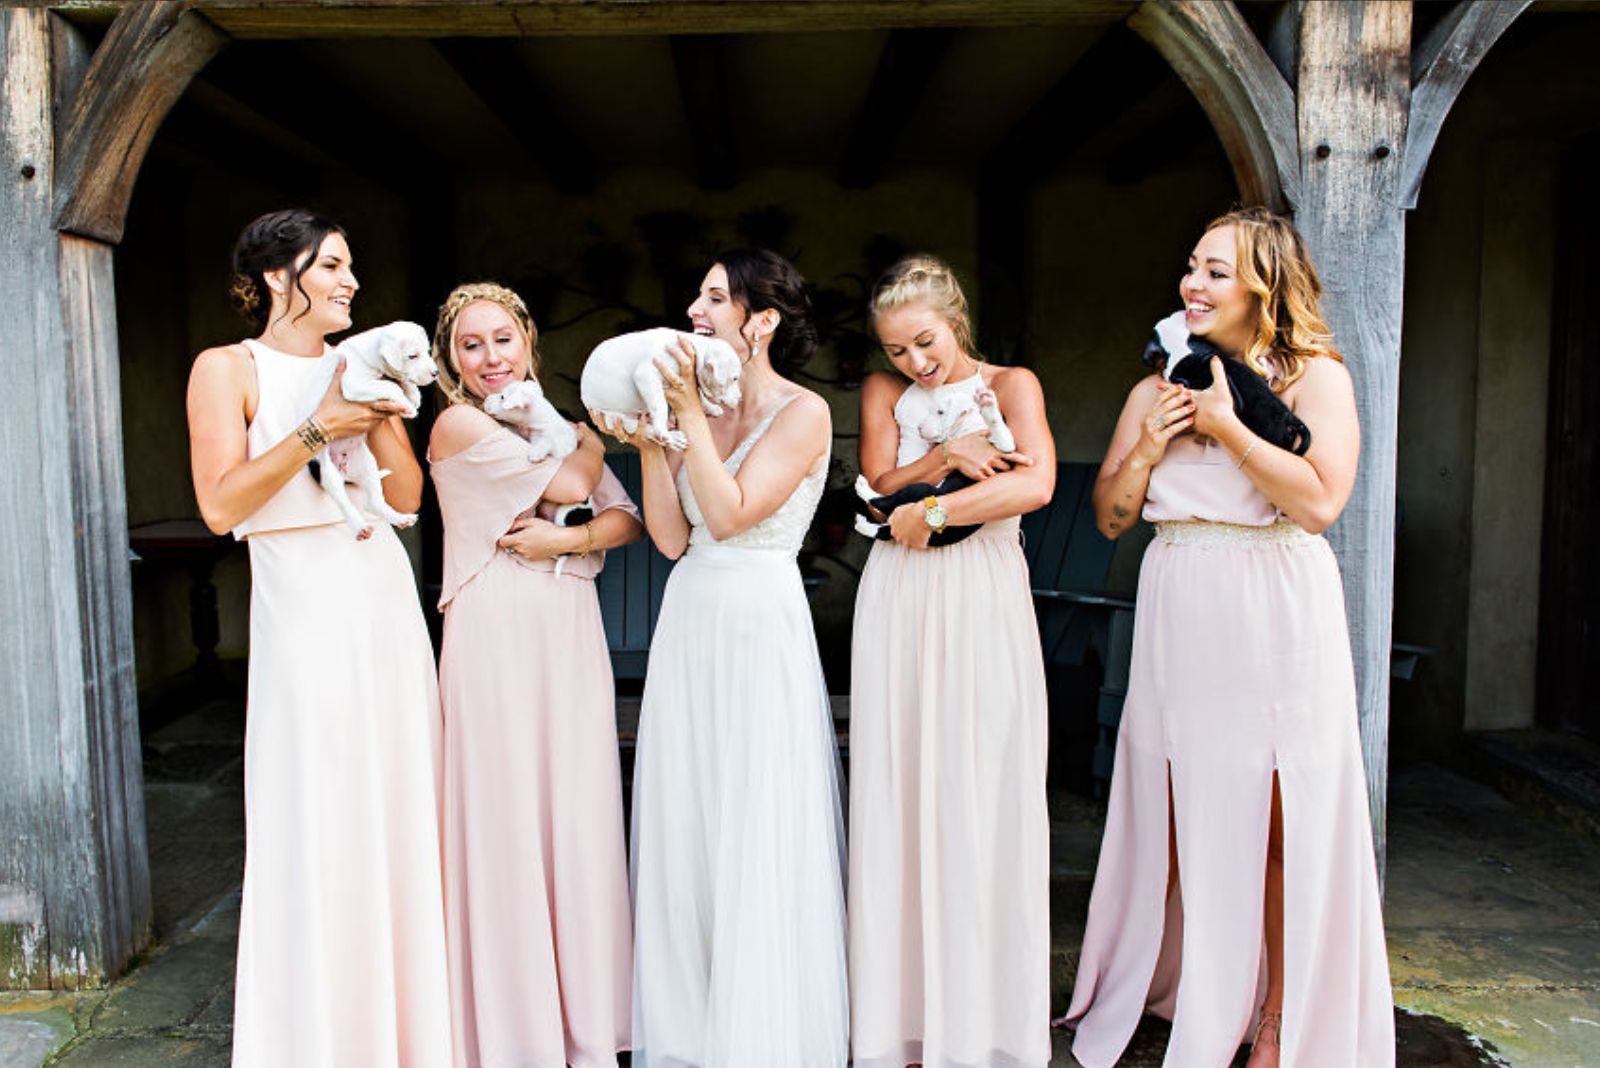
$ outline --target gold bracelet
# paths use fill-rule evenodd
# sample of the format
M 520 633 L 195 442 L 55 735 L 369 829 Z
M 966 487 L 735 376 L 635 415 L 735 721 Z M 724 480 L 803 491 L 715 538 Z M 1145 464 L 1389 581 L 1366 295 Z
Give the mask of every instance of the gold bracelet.
M 586 558 L 590 552 L 594 550 L 594 535 L 591 521 L 584 523 L 584 528 L 586 536 L 586 541 L 584 549 L 579 554 L 580 558 Z
M 942 441 L 939 443 L 944 463 L 948 466 L 950 463 L 950 458 L 948 450 L 947 443 Z
M 313 416 L 308 416 L 304 422 L 298 426 L 295 432 L 302 444 L 310 451 L 317 452 L 327 444 L 328 438 L 326 432 Z
M 1260 442 L 1260 437 L 1253 439 L 1236 463 L 1236 469 L 1242 469 L 1248 459 L 1255 448 Z

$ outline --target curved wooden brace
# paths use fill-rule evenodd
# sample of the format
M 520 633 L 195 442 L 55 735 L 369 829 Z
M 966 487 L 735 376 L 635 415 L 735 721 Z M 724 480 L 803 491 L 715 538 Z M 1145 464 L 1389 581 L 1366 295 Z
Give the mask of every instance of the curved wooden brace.
M 123 6 L 96 51 L 73 100 L 56 146 L 55 228 L 113 244 L 120 242 L 133 186 L 149 144 L 166 115 L 194 77 L 230 40 L 191 8 L 192 0 L 158 0 Z
M 1508 26 L 1532 4 L 1532 0 L 1498 0 L 1490 4 L 1461 0 L 1414 50 L 1412 66 L 1412 97 L 1401 186 L 1401 207 L 1415 209 L 1424 172 L 1443 122 L 1471 73 Z
M 1129 19 L 1127 24 L 1157 49 L 1191 90 L 1214 125 L 1231 162 L 1243 201 L 1291 211 L 1299 201 L 1300 171 L 1295 100 L 1293 92 L 1231 0 L 1146 0 Z

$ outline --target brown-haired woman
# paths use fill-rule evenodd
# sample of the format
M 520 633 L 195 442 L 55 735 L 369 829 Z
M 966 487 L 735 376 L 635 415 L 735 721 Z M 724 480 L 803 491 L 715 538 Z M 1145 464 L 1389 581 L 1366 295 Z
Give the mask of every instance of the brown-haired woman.
M 530 463 L 527 442 L 482 411 L 482 400 L 537 373 L 537 329 L 522 299 L 499 285 L 479 282 L 454 289 L 440 310 L 433 346 L 447 404 L 434 423 L 428 452 L 444 525 L 443 634 L 439 677 L 445 729 L 444 824 L 445 898 L 456 1068 L 507 1065 L 614 1066 L 630 1034 L 631 934 L 613 679 L 594 581 L 606 550 L 635 541 L 642 533 L 636 510 L 604 463 L 600 438 L 580 425 L 578 449 L 564 458 Z M 538 508 L 593 498 L 594 518 L 580 526 L 559 526 L 538 515 Z
M 1114 1065 L 1146 1008 L 1173 1020 L 1167 1064 L 1221 1065 L 1231 1062 L 1241 1041 L 1253 1039 L 1250 1068 L 1393 1065 L 1395 1053 L 1390 988 L 1358 733 L 1353 671 L 1338 567 L 1322 533 L 1342 511 L 1355 479 L 1359 435 L 1351 381 L 1318 310 L 1321 285 L 1300 236 L 1286 218 L 1250 208 L 1215 219 L 1196 244 L 1179 287 L 1188 330 L 1263 376 L 1312 431 L 1310 451 L 1300 457 L 1260 439 L 1236 417 L 1220 359 L 1213 358 L 1213 387 L 1192 393 L 1153 374 L 1135 385 L 1120 416 L 1093 496 L 1101 530 L 1116 538 L 1142 515 L 1157 527 L 1141 568 L 1131 679 L 1122 719 L 1109 809 L 1070 1018 L 1078 1021 L 1073 1053 L 1088 1068 Z
M 300 209 L 262 215 L 243 230 L 233 250 L 234 300 L 260 336 L 202 352 L 195 360 L 188 392 L 193 478 L 199 509 L 212 531 L 232 531 L 249 546 L 251 573 L 250 645 L 245 752 L 246 853 L 237 963 L 232 1057 L 236 1068 L 435 1065 L 447 1063 L 450 1049 L 439 845 L 439 709 L 431 648 L 406 553 L 391 529 L 378 521 L 371 537 L 358 541 L 305 467 L 326 439 L 363 436 L 387 476 L 382 491 L 392 509 L 415 512 L 423 478 L 397 414 L 342 400 L 337 377 L 310 418 L 303 402 L 331 335 L 349 329 L 357 284 L 345 234 L 335 223 Z
M 933 1068 L 1043 1068 L 1049 1061 L 1049 828 L 1045 794 L 1047 711 L 1044 669 L 1017 517 L 1048 503 L 1054 487 L 1055 453 L 1039 381 L 1028 369 L 987 365 L 976 354 L 965 298 L 951 268 L 932 257 L 914 257 L 897 264 L 875 287 L 871 310 L 874 331 L 897 372 L 870 375 L 862 390 L 860 470 L 880 495 L 920 482 L 936 485 L 955 470 L 977 481 L 967 488 L 898 509 L 888 518 L 895 541 L 875 543 L 858 588 L 852 647 L 849 897 L 853 1064 L 860 1068 L 900 1068 L 914 1062 Z M 917 430 L 933 405 L 948 400 L 973 407 L 954 439 L 932 447 Z M 974 400 L 986 388 L 996 396 L 1020 452 L 1000 452 L 991 444 Z M 929 549 L 930 534 L 942 524 L 983 524 L 960 543 Z

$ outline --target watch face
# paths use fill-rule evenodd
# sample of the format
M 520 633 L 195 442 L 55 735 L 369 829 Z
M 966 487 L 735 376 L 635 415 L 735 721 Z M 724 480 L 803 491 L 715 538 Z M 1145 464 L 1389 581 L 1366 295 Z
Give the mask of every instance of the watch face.
M 925 515 L 926 520 L 929 526 L 937 530 L 945 526 L 947 517 L 944 509 L 938 505 L 932 505 L 927 507 Z

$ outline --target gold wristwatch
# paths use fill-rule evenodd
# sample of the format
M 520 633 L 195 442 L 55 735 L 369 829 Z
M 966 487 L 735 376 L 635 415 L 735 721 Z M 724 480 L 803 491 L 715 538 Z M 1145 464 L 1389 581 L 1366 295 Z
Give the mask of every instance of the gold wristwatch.
M 936 496 L 930 495 L 924 499 L 923 503 L 925 510 L 925 521 L 935 534 L 942 532 L 947 522 L 947 515 L 944 509 L 940 504 Z

